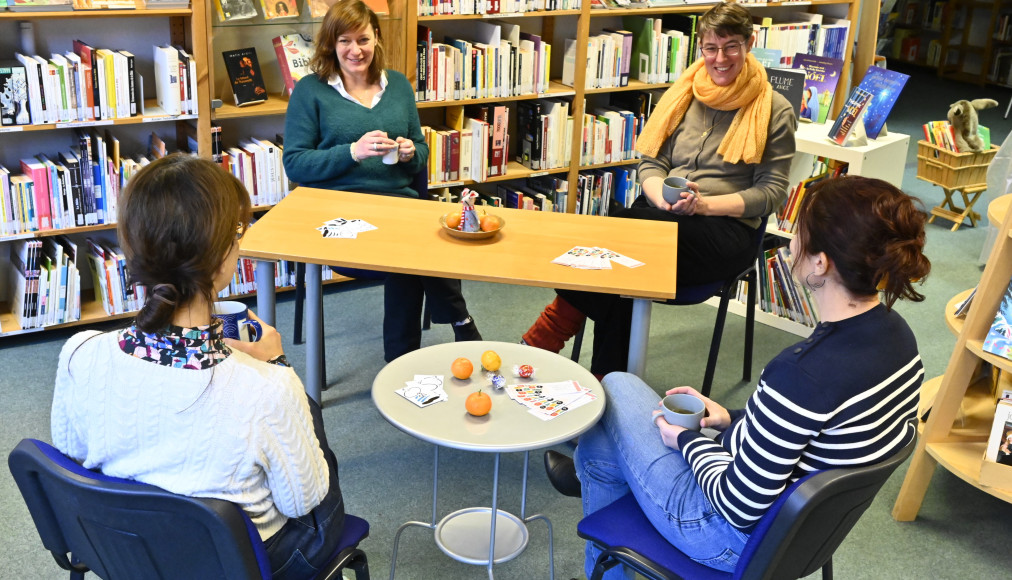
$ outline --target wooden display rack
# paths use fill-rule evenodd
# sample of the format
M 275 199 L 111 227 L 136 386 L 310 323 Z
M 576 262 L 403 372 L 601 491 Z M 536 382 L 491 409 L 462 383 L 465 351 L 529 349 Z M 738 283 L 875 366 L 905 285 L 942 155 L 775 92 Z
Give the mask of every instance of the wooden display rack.
M 928 223 L 933 223 L 937 216 L 955 222 L 950 231 L 956 231 L 967 218 L 974 227 L 981 216 L 973 210 L 973 205 L 986 189 L 986 171 L 998 148 L 993 146 L 989 151 L 957 153 L 933 145 L 921 139 L 918 143 L 918 165 L 917 178 L 941 187 L 945 194 L 945 201 L 931 209 Z M 953 197 L 958 192 L 962 196 L 963 207 L 956 206 Z
M 922 386 L 919 416 L 928 420 L 919 424 L 921 434 L 892 512 L 894 520 L 911 521 L 916 517 L 936 466 L 940 465 L 971 485 L 1007 502 L 1012 502 L 1012 468 L 995 464 L 983 458 L 994 415 L 998 393 L 1009 388 L 1012 375 L 1012 360 L 985 352 L 982 345 L 1012 277 L 1012 212 L 999 212 L 998 208 L 1009 209 L 1008 195 L 996 199 L 988 209 L 989 218 L 1001 218 L 1000 230 L 965 319 L 955 318 L 954 305 L 969 295 L 970 289 L 954 297 L 946 307 L 945 317 L 948 327 L 957 334 L 957 340 L 944 375 L 926 381 Z

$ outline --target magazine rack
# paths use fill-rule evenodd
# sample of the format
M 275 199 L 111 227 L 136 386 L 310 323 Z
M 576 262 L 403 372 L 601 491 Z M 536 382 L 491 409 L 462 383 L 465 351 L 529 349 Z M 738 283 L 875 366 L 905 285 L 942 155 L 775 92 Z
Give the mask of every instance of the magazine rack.
M 917 178 L 941 187 L 946 197 L 938 206 L 931 209 L 928 223 L 933 223 L 937 216 L 955 222 L 950 231 L 956 231 L 968 218 L 971 226 L 975 226 L 981 216 L 973 210 L 973 206 L 987 188 L 986 177 L 987 169 L 999 148 L 993 146 L 989 151 L 958 153 L 935 146 L 921 139 L 918 143 L 918 165 Z M 957 192 L 961 195 L 963 207 L 957 206 L 954 196 Z
M 1007 502 L 1012 502 L 1012 468 L 995 464 L 984 459 L 986 445 L 991 429 L 999 390 L 1009 388 L 1009 378 L 1012 373 L 1012 360 L 985 352 L 983 348 L 984 341 L 1012 278 L 1012 212 L 1006 211 L 1002 218 L 998 237 L 979 282 L 965 319 L 959 319 L 954 314 L 955 305 L 970 294 L 968 290 L 954 297 L 946 307 L 946 323 L 958 336 L 944 375 L 925 382 L 921 390 L 920 437 L 892 512 L 894 520 L 911 521 L 916 518 L 936 466 L 941 465 L 971 485 Z M 995 479 L 992 474 L 996 468 L 1002 470 L 1002 477 Z M 993 379 L 992 368 L 1000 371 L 998 382 Z M 996 483 L 1007 487 L 995 487 Z

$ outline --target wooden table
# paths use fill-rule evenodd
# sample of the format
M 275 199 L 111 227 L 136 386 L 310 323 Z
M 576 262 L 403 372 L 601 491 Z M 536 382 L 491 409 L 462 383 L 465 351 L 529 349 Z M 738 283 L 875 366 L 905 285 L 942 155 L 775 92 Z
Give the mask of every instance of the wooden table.
M 490 210 L 505 219 L 505 228 L 488 240 L 466 241 L 451 237 L 439 226 L 438 217 L 460 207 L 456 204 L 298 187 L 247 231 L 241 243 L 240 256 L 257 259 L 258 315 L 274 326 L 274 260 L 307 262 L 306 289 L 307 392 L 318 401 L 323 384 L 322 298 L 320 265 L 344 267 L 529 286 L 603 292 L 634 298 L 632 331 L 630 336 L 629 371 L 643 376 L 652 299 L 666 300 L 675 297 L 677 223 L 496 208 Z M 552 260 L 576 245 L 605 247 L 645 263 L 634 269 L 615 264 L 611 270 L 584 270 L 552 264 Z M 358 234 L 357 239 L 323 238 L 317 227 L 334 218 L 363 219 L 379 229 Z

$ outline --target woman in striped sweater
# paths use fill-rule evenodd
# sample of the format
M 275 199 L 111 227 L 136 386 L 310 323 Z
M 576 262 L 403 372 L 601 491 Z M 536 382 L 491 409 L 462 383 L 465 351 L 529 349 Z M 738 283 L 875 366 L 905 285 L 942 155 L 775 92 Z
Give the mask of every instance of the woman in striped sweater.
M 658 409 L 659 395 L 635 375 L 614 372 L 604 379 L 609 405 L 601 422 L 581 438 L 574 457 L 586 514 L 592 513 L 631 491 L 660 534 L 698 563 L 732 572 L 750 531 L 780 493 L 793 481 L 812 471 L 874 463 L 900 449 L 914 434 L 908 422 L 915 414 L 923 369 L 912 331 L 891 307 L 897 298 L 923 300 L 912 284 L 927 275 L 931 266 L 924 254 L 924 215 L 916 209 L 913 199 L 884 181 L 860 177 L 846 177 L 817 184 L 801 202 L 798 234 L 791 244 L 794 279 L 811 291 L 822 321 L 809 338 L 783 351 L 768 364 L 744 410 L 728 410 L 689 387 L 673 388 L 666 393 L 690 393 L 705 400 L 707 415 L 700 424 L 721 432 L 717 440 L 667 423 Z M 588 543 L 586 563 L 588 578 L 598 552 Z M 615 568 L 612 578 L 622 577 L 623 571 Z

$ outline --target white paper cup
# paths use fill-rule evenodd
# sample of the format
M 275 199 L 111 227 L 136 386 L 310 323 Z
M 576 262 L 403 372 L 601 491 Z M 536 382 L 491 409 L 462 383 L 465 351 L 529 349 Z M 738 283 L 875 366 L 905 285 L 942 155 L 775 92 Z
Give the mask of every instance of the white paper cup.
M 382 158 L 382 162 L 385 164 L 392 165 L 398 163 L 399 147 L 396 147 L 390 151 L 385 154 Z
M 664 416 L 669 424 L 683 427 L 690 430 L 700 431 L 700 422 L 705 412 L 705 405 L 703 400 L 693 395 L 680 393 L 668 395 L 662 400 L 662 404 Z
M 682 199 L 681 193 L 689 190 L 687 185 L 688 181 L 685 177 L 671 176 L 664 179 L 662 187 L 662 196 L 665 201 L 670 204 L 674 204 Z

